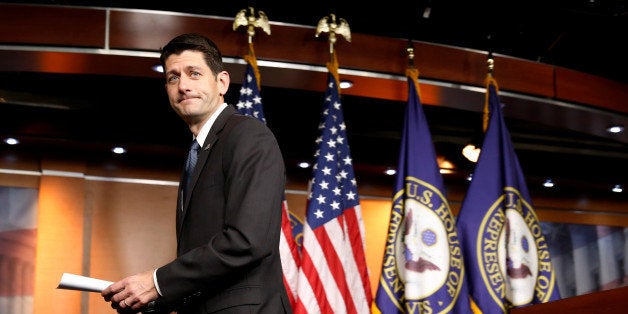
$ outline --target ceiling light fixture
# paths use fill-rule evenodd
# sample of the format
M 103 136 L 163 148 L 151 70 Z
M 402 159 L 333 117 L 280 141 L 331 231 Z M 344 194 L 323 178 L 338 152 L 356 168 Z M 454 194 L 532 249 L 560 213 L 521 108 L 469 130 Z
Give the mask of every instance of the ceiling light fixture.
M 430 8 L 429 6 L 425 8 L 423 12 L 422 17 L 425 19 L 429 19 L 431 12 L 431 6 Z
M 543 184 L 544 187 L 551 188 L 555 186 L 555 183 L 551 180 L 553 179 L 547 179 Z
M 390 167 L 389 167 L 385 170 L 385 174 L 391 176 L 396 174 L 396 170 Z
M 465 158 L 474 163 L 476 163 L 479 157 L 481 151 L 481 147 L 476 147 L 475 145 L 470 143 L 471 144 L 467 144 L 462 150 L 462 153 Z
M 310 167 L 310 163 L 306 162 L 300 162 L 299 164 L 298 162 L 298 167 L 301 168 L 305 169 Z
M 622 185 L 618 184 L 617 184 L 612 188 L 612 192 L 619 193 L 623 192 L 623 188 Z
M 437 161 L 439 168 L 439 172 L 442 174 L 451 174 L 455 173 L 456 167 L 452 162 L 448 160 L 443 156 L 437 156 Z

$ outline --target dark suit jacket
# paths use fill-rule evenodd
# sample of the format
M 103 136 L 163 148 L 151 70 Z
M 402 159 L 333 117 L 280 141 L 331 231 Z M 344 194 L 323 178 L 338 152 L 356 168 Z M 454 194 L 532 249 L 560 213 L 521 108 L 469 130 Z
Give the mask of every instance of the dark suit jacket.
M 273 134 L 267 126 L 258 119 L 238 114 L 234 107 L 228 106 L 216 119 L 200 151 L 195 171 L 192 176 L 189 195 L 183 195 L 180 187 L 177 211 L 177 259 L 157 270 L 157 279 L 162 295 L 157 304 L 177 305 L 177 313 L 292 313 L 283 281 L 279 249 L 281 222 L 281 207 L 285 184 L 285 168 L 281 152 Z

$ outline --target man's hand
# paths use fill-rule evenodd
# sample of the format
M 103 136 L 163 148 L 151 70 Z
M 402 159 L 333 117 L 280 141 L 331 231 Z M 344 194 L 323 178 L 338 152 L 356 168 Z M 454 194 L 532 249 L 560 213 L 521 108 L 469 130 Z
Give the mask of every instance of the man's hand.
M 105 301 L 110 302 L 112 307 L 118 311 L 118 313 L 136 313 L 145 309 L 150 302 L 156 300 L 159 296 L 153 281 L 153 270 L 127 277 L 119 281 L 112 284 L 103 290 L 101 293 Z

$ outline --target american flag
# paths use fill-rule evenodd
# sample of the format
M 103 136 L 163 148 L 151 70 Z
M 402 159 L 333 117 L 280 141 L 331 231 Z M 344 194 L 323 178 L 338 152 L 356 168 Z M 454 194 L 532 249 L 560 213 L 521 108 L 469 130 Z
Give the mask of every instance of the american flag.
M 299 272 L 298 297 L 295 313 L 370 313 L 372 296 L 365 256 L 364 230 L 356 181 L 354 175 L 338 88 L 337 62 L 329 64 L 328 82 L 319 130 L 321 135 L 316 140 L 317 147 L 313 169 L 313 177 L 309 183 L 309 191 L 303 235 L 301 267 Z
M 282 263 L 283 275 L 283 280 L 292 306 L 294 307 L 296 299 L 298 271 L 300 260 L 298 247 L 292 232 L 293 232 L 290 221 L 290 215 L 287 202 L 284 194 L 282 205 L 282 231 L 280 237 L 280 255 Z M 254 54 L 244 56 L 247 63 L 244 81 L 240 90 L 240 97 L 236 107 L 241 114 L 253 116 L 266 123 L 259 89 L 257 65 Z
M 244 81 L 240 90 L 240 95 L 239 100 L 236 106 L 239 112 L 243 114 L 255 117 L 265 123 L 266 121 L 262 105 L 262 100 L 259 89 L 258 80 L 256 73 L 258 73 L 256 63 L 253 56 L 247 55 L 245 58 L 247 62 Z

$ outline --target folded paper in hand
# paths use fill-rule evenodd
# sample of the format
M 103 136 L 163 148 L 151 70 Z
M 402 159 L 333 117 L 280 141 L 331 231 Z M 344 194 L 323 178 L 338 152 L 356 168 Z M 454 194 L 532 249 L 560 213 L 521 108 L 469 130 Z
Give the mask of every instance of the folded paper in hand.
M 66 273 L 63 273 L 57 289 L 63 289 L 83 291 L 96 292 L 100 292 L 113 283 L 114 282 L 98 279 Z

